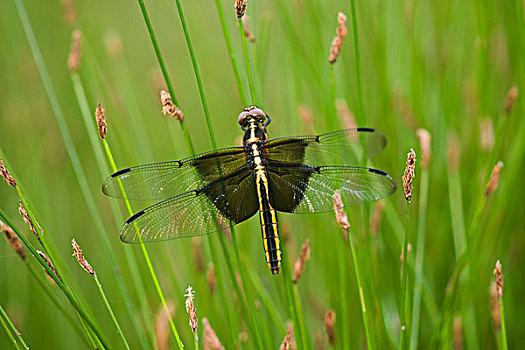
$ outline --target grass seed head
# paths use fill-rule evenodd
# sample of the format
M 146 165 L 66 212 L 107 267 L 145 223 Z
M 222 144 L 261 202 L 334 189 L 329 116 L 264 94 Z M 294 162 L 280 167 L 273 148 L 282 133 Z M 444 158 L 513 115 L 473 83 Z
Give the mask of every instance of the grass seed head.
M 40 235 L 41 235 L 43 238 L 44 234 L 44 233 L 41 227 L 34 217 L 33 219 L 38 227 L 38 231 L 37 230 L 32 221 L 31 221 L 28 213 L 22 202 L 20 200 L 19 212 L 22 216 L 24 221 L 25 222 L 29 225 L 30 229 L 34 234 L 39 241 L 40 242 Z M 38 232 L 40 233 L 39 236 Z
M 247 5 L 247 0 L 236 0 L 235 3 L 235 10 L 238 18 L 242 18 L 245 14 Z
M 169 319 L 175 312 L 175 307 L 173 303 L 168 300 L 167 303 L 167 308 L 161 307 L 155 318 L 154 325 L 154 329 L 156 345 L 159 350 L 170 350 L 169 341 L 171 334 L 170 332 Z
M 355 117 L 351 110 L 350 110 L 346 101 L 342 99 L 338 99 L 337 101 L 336 99 L 336 108 L 339 114 L 343 124 L 346 129 L 352 129 L 357 127 L 357 123 L 356 122 Z
M 512 110 L 517 100 L 519 94 L 519 90 L 517 86 L 512 86 L 509 91 L 506 98 L 504 106 L 504 111 L 508 116 Z
M 504 283 L 504 279 L 502 271 L 502 266 L 499 260 L 496 263 L 493 273 L 495 275 L 496 281 L 495 279 L 496 286 L 496 290 L 498 299 L 502 299 L 503 293 Z
M 69 24 L 73 24 L 76 20 L 76 14 L 74 6 L 72 0 L 63 0 L 61 1 L 65 19 Z
M 299 115 L 303 120 L 305 122 L 309 125 L 313 125 L 313 121 L 314 119 L 312 113 L 308 107 L 304 105 L 301 105 L 297 107 L 297 110 Z
M 306 263 L 310 258 L 310 252 L 309 241 L 310 240 L 306 239 L 301 248 L 301 254 L 299 258 L 295 261 L 292 282 L 296 284 L 299 280 L 304 270 Z
M 334 209 L 336 216 L 337 223 L 340 225 L 344 232 L 346 232 L 345 235 L 346 240 L 348 240 L 348 230 L 349 232 L 351 226 L 350 225 L 348 218 L 345 212 L 340 193 L 339 191 L 335 191 L 334 195 L 331 197 L 333 197 Z
M 51 261 L 42 251 L 38 250 L 37 249 L 37 254 L 44 260 L 47 265 L 53 272 L 58 279 L 61 280 L 57 273 L 57 272 L 52 262 Z M 49 274 L 48 270 L 44 269 L 44 270 L 49 277 L 50 277 L 54 284 L 56 284 L 54 281 L 53 277 Z
M 100 138 L 104 140 L 106 138 L 107 130 L 107 125 L 105 115 L 105 111 L 101 106 L 100 102 L 97 102 L 97 105 L 95 113 L 96 120 L 99 132 Z
M 430 162 L 431 158 L 431 136 L 428 130 L 420 128 L 416 132 L 416 134 L 420 142 L 421 148 L 421 162 L 422 166 L 424 169 L 428 169 L 429 167 Z
M 463 324 L 461 316 L 458 315 L 453 318 L 453 349 L 463 349 L 464 347 L 463 328 Z
M 3 161 L 0 157 L 0 176 L 11 186 L 16 188 L 17 185 L 15 179 L 13 178 L 3 162 Z
M 2 222 L 0 220 L 0 230 L 4 235 L 5 238 L 8 243 L 23 260 L 24 260 L 26 255 L 25 254 L 24 246 L 21 240 L 20 239 L 15 233 L 12 228 L 6 225 Z
M 289 321 L 287 323 L 287 332 L 280 346 L 280 350 L 296 350 L 297 348 L 294 335 L 293 328 L 293 323 Z
M 333 309 L 329 309 L 324 315 L 324 325 L 325 331 L 327 335 L 329 344 L 334 347 L 336 341 L 335 332 L 335 325 L 336 317 L 335 310 Z
M 498 330 L 501 328 L 500 307 L 499 309 L 499 297 L 496 282 L 492 282 L 494 283 L 491 283 L 489 291 L 490 293 L 491 313 L 495 329 Z
M 74 251 L 73 255 L 77 260 L 81 267 L 88 273 L 92 275 L 96 274 L 95 273 L 94 269 L 92 267 L 85 258 L 81 249 L 75 240 L 74 238 L 72 241 L 72 246 Z
M 243 16 L 242 19 L 244 33 L 247 40 L 253 43 L 254 41 L 255 43 L 255 38 L 253 34 L 250 30 L 248 26 L 248 16 Z
M 405 171 L 403 177 L 403 183 L 405 199 L 409 202 L 411 200 L 413 187 L 412 181 L 415 176 L 415 171 L 416 155 L 413 149 L 411 149 L 407 156 L 406 166 Z
M 215 270 L 213 265 L 210 265 L 207 272 L 207 278 L 210 294 L 214 294 L 216 290 L 217 286 L 217 282 L 216 277 Z
M 486 197 L 491 196 L 489 195 L 497 189 L 500 177 L 501 171 L 504 165 L 502 161 L 499 161 L 494 167 L 492 171 L 484 193 Z
M 329 63 L 333 65 L 336 61 L 340 53 L 344 38 L 347 34 L 346 17 L 342 12 L 338 12 L 338 26 L 336 30 L 337 35 L 333 40 L 331 46 L 329 58 Z
M 370 229 L 370 231 L 371 237 L 375 237 L 377 234 L 382 217 L 384 205 L 383 201 L 380 200 L 375 202 L 371 220 Z
M 104 43 L 106 51 L 111 59 L 118 59 L 122 58 L 123 54 L 123 45 L 122 40 L 118 32 L 110 31 L 104 35 Z
M 169 115 L 180 121 L 184 121 L 183 112 L 173 103 L 171 95 L 166 91 L 162 90 L 160 93 L 162 108 L 161 112 L 165 115 Z
M 204 328 L 203 335 L 204 338 L 203 343 L 203 349 L 206 350 L 223 350 L 225 349 L 223 345 L 222 345 L 215 332 L 211 326 L 207 318 L 203 318 L 202 323 Z
M 68 58 L 68 66 L 70 73 L 74 73 L 78 71 L 80 65 L 80 61 L 82 53 L 81 46 L 81 33 L 78 29 L 73 32 L 71 36 L 72 42 L 70 52 Z
M 194 292 L 191 286 L 187 286 L 189 287 L 186 290 L 186 295 L 185 293 L 186 300 L 185 302 L 186 310 L 189 316 L 189 324 L 194 334 L 196 335 L 196 333 L 198 325 L 198 320 L 196 314 L 196 309 L 194 303 Z
M 204 270 L 204 265 L 202 253 L 202 241 L 200 237 L 194 237 L 192 240 L 192 250 L 195 263 L 196 271 L 201 274 Z
M 494 128 L 492 120 L 490 117 L 486 117 L 479 120 L 479 130 L 480 146 L 484 151 L 489 152 L 491 151 L 494 145 Z

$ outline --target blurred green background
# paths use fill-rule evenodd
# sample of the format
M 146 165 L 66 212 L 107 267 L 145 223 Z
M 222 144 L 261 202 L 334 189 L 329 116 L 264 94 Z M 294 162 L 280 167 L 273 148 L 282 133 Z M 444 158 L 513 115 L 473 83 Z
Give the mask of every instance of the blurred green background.
M 509 114 L 503 110 L 511 86 L 525 92 L 525 47 L 524 4 L 520 1 L 356 1 L 359 53 L 355 51 L 350 1 L 270 0 L 248 2 L 248 24 L 257 41 L 249 45 L 260 106 L 271 116 L 270 137 L 328 132 L 345 127 L 340 118 L 334 118 L 335 102 L 331 94 L 328 56 L 340 10 L 348 16 L 348 34 L 334 69 L 336 99 L 345 100 L 358 125 L 374 127 L 386 135 L 389 144 L 372 165 L 389 173 L 400 186 L 407 153 L 413 147 L 420 158 L 421 150 L 415 130 L 425 127 L 432 135 L 428 199 L 420 202 L 421 161 L 417 163 L 409 228 L 416 248 L 418 225 L 426 232 L 423 305 L 420 316 L 417 348 L 498 348 L 498 336 L 492 316 L 489 287 L 495 262 L 501 260 L 505 277 L 504 303 L 509 347 L 517 349 L 525 345 L 524 261 L 525 217 L 523 178 L 525 155 L 524 99 L 519 96 Z M 133 330 L 129 309 L 144 327 L 149 339 L 160 304 L 138 246 L 125 245 L 119 241 L 119 228 L 128 216 L 114 217 L 109 202 L 121 203 L 102 194 L 103 171 L 93 152 L 88 133 L 97 133 L 93 124 L 86 130 L 67 60 L 74 28 L 82 31 L 82 59 L 78 75 L 85 92 L 91 117 L 99 100 L 108 118 L 108 140 L 119 168 L 189 157 L 179 123 L 162 115 L 158 91 L 166 88 L 137 1 L 23 1 L 41 51 L 105 231 L 99 233 L 86 204 L 13 0 L 0 1 L 0 146 L 12 172 L 71 273 L 73 284 L 116 349 L 121 345 L 94 284 L 71 257 L 70 239 L 76 238 L 99 277 L 132 348 L 144 347 Z M 345 251 L 345 270 L 334 253 L 340 233 L 332 213 L 305 216 L 280 215 L 281 229 L 290 233 L 285 249 L 292 264 L 306 238 L 310 240 L 311 258 L 297 287 L 311 348 L 328 345 L 323 329 L 323 313 L 332 307 L 336 310 L 336 348 L 340 348 L 343 332 L 350 348 L 365 348 L 358 295 L 350 252 Z M 399 185 L 397 193 L 383 201 L 384 209 L 377 236 L 364 235 L 375 204 L 347 209 L 351 221 L 371 314 L 371 330 L 377 348 L 397 347 L 399 334 L 400 258 L 405 216 L 405 202 Z M 226 348 L 254 348 L 255 342 L 238 340 L 247 320 L 232 290 L 222 252 L 216 269 L 220 269 L 229 302 L 224 306 L 217 292 L 211 293 L 207 287 L 208 243 L 218 246 L 217 238 L 201 240 L 205 271 L 199 273 L 193 254 L 192 238 L 147 245 L 166 297 L 175 305 L 174 319 L 184 343 L 191 347 L 192 338 L 184 308 L 184 291 L 190 284 L 196 291 L 197 316 L 208 318 Z M 241 133 L 236 117 L 243 108 L 214 2 L 206 0 L 182 1 L 201 75 L 219 148 L 238 144 Z M 0 243 L 0 302 L 32 348 L 53 349 L 85 346 L 8 245 Z M 145 2 L 197 154 L 212 149 L 195 78 L 175 2 L 163 0 Z M 281 327 L 290 317 L 282 275 L 272 277 L 264 260 L 258 219 L 254 218 L 236 227 L 244 267 L 257 283 L 244 286 L 253 299 L 256 318 L 265 336 L 265 343 L 277 349 L 286 331 Z M 469 274 L 455 291 L 452 313 L 442 312 L 447 286 L 463 243 L 460 237 L 476 237 L 469 260 Z M 249 90 L 233 1 L 222 1 L 245 91 Z M 0 206 L 29 238 L 34 239 L 19 215 L 16 192 L 1 181 Z M 140 305 L 124 251 L 133 255 L 148 305 Z M 483 195 L 492 167 L 500 160 L 504 162 L 499 188 L 487 199 Z M 106 235 L 119 265 L 113 269 L 101 246 L 99 235 Z M 119 273 L 131 291 L 131 305 L 124 300 L 114 279 Z M 260 303 L 260 289 L 271 301 L 282 324 L 276 324 L 270 311 Z M 356 70 L 356 53 L 361 64 L 362 112 Z M 3 330 L 0 334 L 0 349 L 12 346 Z M 309 109 L 314 121 L 308 122 L 298 110 L 301 106 Z M 69 311 L 69 304 L 56 287 L 50 288 Z M 340 292 L 347 293 L 348 307 L 342 310 Z M 226 313 L 233 319 L 233 329 L 224 321 Z M 451 159 L 451 150 L 459 158 L 457 167 Z M 427 207 L 426 220 L 420 216 L 423 205 Z M 132 203 L 137 212 L 145 203 Z M 340 271 L 346 271 L 346 280 L 340 281 Z M 481 134 L 493 135 L 493 144 Z M 138 315 L 145 307 L 147 319 Z M 440 328 L 442 317 L 449 323 Z

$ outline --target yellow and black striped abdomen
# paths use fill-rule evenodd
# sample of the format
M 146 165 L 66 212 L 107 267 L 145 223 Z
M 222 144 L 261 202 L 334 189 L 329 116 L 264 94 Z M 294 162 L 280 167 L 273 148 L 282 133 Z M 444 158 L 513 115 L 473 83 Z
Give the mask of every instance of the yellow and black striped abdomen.
M 256 173 L 257 194 L 258 194 L 261 227 L 266 260 L 270 269 L 273 274 L 279 274 L 281 263 L 281 254 L 279 234 L 276 212 L 272 207 L 269 200 L 268 181 L 264 169 L 259 169 Z

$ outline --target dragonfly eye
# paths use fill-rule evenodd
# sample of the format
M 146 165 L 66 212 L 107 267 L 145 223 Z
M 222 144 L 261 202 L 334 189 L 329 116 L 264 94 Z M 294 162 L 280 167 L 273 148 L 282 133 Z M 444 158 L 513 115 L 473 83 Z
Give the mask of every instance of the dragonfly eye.
M 254 120 L 257 124 L 263 124 L 267 118 L 267 115 L 259 108 L 255 106 L 251 106 L 246 108 L 245 108 L 243 112 L 241 112 L 238 118 L 238 122 L 243 128 L 247 126 L 250 121 L 250 120 Z

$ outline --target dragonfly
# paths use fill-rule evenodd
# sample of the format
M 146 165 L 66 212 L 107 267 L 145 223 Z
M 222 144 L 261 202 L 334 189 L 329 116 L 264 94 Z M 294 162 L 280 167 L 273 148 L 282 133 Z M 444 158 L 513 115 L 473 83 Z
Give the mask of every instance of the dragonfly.
M 159 202 L 136 213 L 127 220 L 121 229 L 120 237 L 123 242 L 132 243 L 159 241 L 209 234 L 242 222 L 259 213 L 265 258 L 272 274 L 279 274 L 282 259 L 277 212 L 292 213 L 319 213 L 333 210 L 333 195 L 338 191 L 344 206 L 357 205 L 389 196 L 396 190 L 396 185 L 391 176 L 382 170 L 355 165 L 383 150 L 386 145 L 386 139 L 378 130 L 362 127 L 309 136 L 297 136 L 269 139 L 266 128 L 272 119 L 258 106 L 251 106 L 244 109 L 238 117 L 238 122 L 244 132 L 243 145 L 215 150 L 180 160 L 135 166 L 117 171 L 106 179 L 102 188 L 103 193 L 112 197 L 136 200 L 154 200 Z

